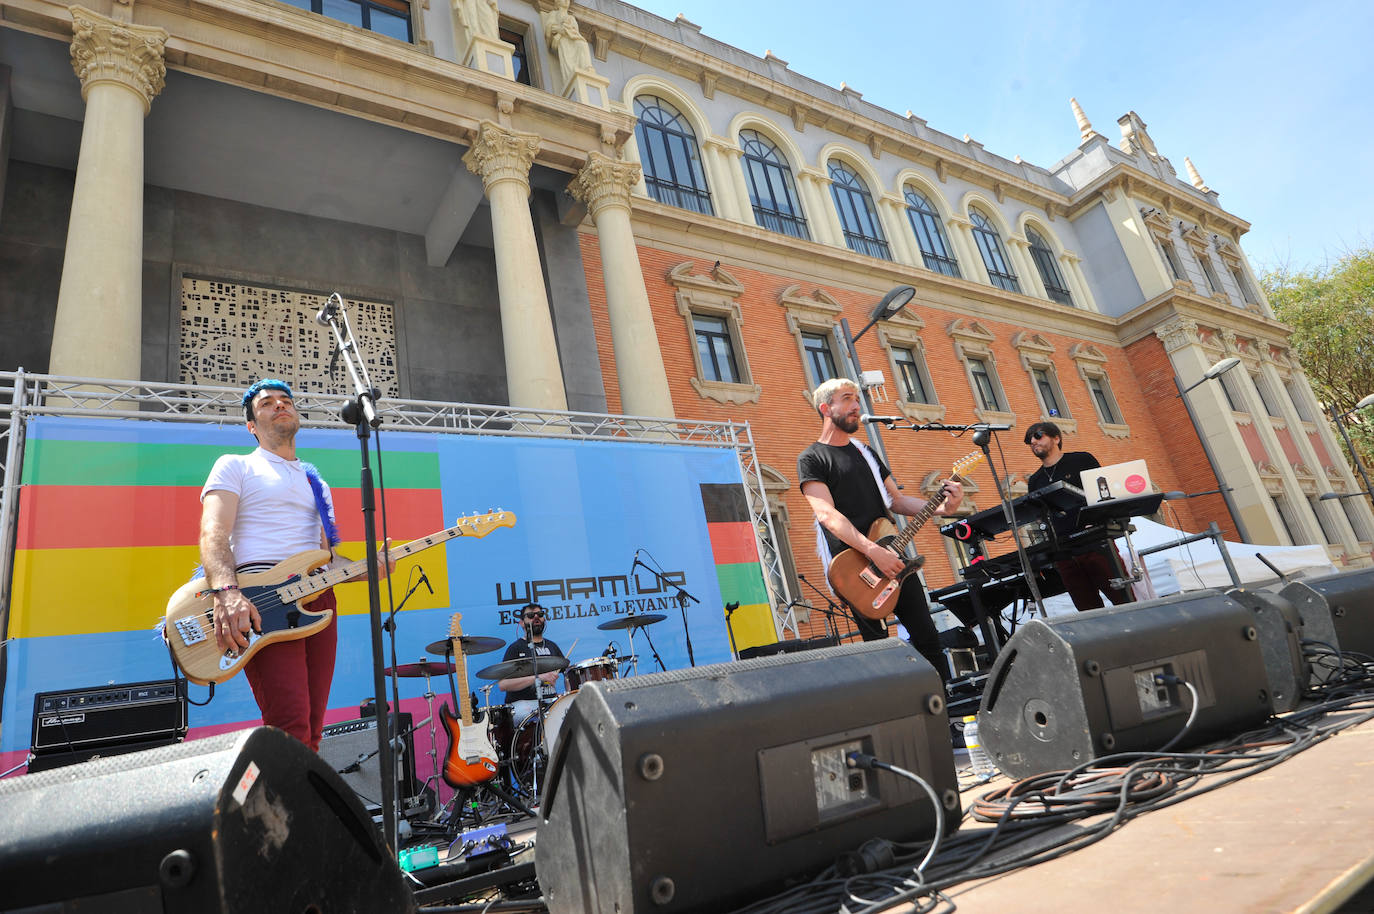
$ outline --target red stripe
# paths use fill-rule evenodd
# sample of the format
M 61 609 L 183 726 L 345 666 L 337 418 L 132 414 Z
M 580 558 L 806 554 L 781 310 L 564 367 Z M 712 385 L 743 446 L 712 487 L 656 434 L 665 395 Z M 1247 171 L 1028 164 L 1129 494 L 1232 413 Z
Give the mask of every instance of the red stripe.
M 16 546 L 22 549 L 93 548 L 186 545 L 197 543 L 201 510 L 198 488 L 141 486 L 68 486 L 39 485 L 22 488 Z M 445 529 L 440 492 L 435 489 L 400 489 L 387 494 L 388 523 L 393 540 L 399 544 Z M 357 542 L 363 538 L 360 490 L 354 489 L 335 490 L 335 512 L 343 541 Z M 379 511 L 377 525 L 380 540 L 381 518 Z
M 707 523 L 714 561 L 717 565 L 741 563 L 758 561 L 757 547 L 752 524 L 748 522 Z

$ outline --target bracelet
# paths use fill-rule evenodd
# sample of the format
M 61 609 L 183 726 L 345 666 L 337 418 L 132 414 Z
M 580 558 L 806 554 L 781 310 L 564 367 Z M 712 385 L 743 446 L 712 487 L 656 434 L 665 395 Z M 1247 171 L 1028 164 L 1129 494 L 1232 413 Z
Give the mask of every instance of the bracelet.
M 235 591 L 239 590 L 238 584 L 229 584 L 215 588 L 209 588 L 201 591 L 196 594 L 196 599 L 209 595 L 213 595 L 229 591 Z

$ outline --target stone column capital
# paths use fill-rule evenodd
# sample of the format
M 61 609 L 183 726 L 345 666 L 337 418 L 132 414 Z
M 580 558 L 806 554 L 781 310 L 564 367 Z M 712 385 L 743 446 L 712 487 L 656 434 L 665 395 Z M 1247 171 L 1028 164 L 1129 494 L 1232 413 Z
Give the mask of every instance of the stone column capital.
M 606 206 L 619 206 L 629 210 L 632 189 L 637 185 L 641 174 L 641 165 L 617 160 L 597 152 L 591 152 L 586 163 L 569 184 L 568 190 L 578 200 L 586 204 L 594 220 Z
M 80 6 L 70 6 L 73 19 L 73 36 L 70 47 L 70 56 L 73 68 L 82 84 L 82 95 L 85 100 L 92 85 L 102 83 L 113 83 L 127 87 L 142 98 L 145 115 L 165 84 L 164 46 L 170 35 L 162 28 L 122 23 Z
M 482 121 L 478 128 L 477 135 L 469 150 L 462 156 L 462 160 L 469 170 L 483 178 L 484 187 L 488 193 L 495 184 L 505 181 L 516 181 L 528 190 L 530 168 L 539 147 L 538 135 L 514 132 L 506 129 L 491 121 Z
M 1178 317 L 1160 327 L 1155 328 L 1154 332 L 1163 344 L 1166 352 L 1171 353 L 1200 342 L 1199 329 L 1197 322 L 1189 318 Z

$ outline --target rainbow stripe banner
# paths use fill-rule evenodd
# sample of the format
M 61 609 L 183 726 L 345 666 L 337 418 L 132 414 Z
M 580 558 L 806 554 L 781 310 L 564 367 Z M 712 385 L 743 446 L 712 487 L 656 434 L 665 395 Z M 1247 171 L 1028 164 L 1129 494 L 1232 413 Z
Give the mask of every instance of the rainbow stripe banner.
M 512 620 L 520 604 L 536 599 L 550 611 L 550 634 L 577 662 L 616 644 L 627 654 L 626 632 L 597 626 L 627 612 L 665 612 L 651 635 L 667 669 L 686 666 L 688 628 L 698 664 L 727 660 L 731 654 L 722 606 L 737 599 L 753 614 L 768 607 L 747 516 L 738 517 L 744 497 L 739 459 L 733 450 L 657 443 L 520 439 L 387 431 L 383 459 L 372 461 L 379 484 L 386 483 L 385 524 L 398 545 L 443 530 L 459 518 L 499 508 L 515 513 L 517 525 L 475 539 L 463 537 L 404 560 L 389 583 L 399 604 L 415 565 L 422 565 L 436 592 L 413 591 L 396 620 L 395 657 L 403 664 L 425 658 L 427 645 L 446 636 L 453 611 L 463 612 L 463 631 L 511 640 L 520 635 Z M 224 452 L 248 452 L 256 444 L 242 425 L 212 426 L 151 420 L 89 419 L 45 416 L 28 419 L 24 452 L 0 735 L 0 771 L 17 763 L 28 748 L 34 693 L 169 678 L 174 674 L 169 654 L 155 629 L 172 592 L 191 577 L 198 563 L 199 492 L 214 460 Z M 363 555 L 358 443 L 351 429 L 304 429 L 297 439 L 300 456 L 315 464 L 333 491 L 345 555 Z M 327 720 L 349 720 L 372 694 L 372 656 L 366 585 L 340 585 L 340 645 Z M 191 709 L 192 737 L 255 725 L 259 714 L 244 676 L 217 685 L 212 703 Z M 667 587 L 626 569 L 636 548 L 661 560 L 667 579 L 700 598 L 701 604 L 681 613 Z M 775 637 L 736 613 L 733 624 L 740 647 Z M 415 703 L 427 689 L 423 679 L 402 679 L 401 704 L 423 719 Z M 473 673 L 502 656 L 468 657 L 469 688 L 475 695 L 490 684 Z M 707 487 L 718 493 L 725 512 L 703 497 Z M 440 679 L 431 690 L 447 696 L 447 683 Z M 203 701 L 205 690 L 192 688 L 192 701 Z M 491 689 L 489 702 L 501 703 L 502 693 Z M 387 583 L 383 582 L 383 612 L 388 612 Z

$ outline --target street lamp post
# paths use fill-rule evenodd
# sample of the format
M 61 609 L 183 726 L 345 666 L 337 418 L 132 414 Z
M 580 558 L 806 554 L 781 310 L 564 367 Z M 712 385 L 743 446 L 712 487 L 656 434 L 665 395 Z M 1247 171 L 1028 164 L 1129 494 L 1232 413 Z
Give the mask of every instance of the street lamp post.
M 1226 485 L 1205 432 L 1199 426 L 1197 417 L 1187 396 L 1188 392 L 1205 382 L 1217 378 L 1240 363 L 1240 359 L 1236 357 L 1227 357 L 1210 366 L 1203 374 L 1201 378 L 1186 388 L 1182 387 L 1176 374 L 1173 379 L 1178 390 L 1178 396 L 1184 404 L 1193 427 L 1197 431 L 1209 464 L 1217 480 L 1228 511 L 1242 541 L 1249 542 L 1249 536 L 1231 496 L 1231 487 Z
M 1374 394 L 1363 397 L 1351 410 L 1338 414 L 1334 404 L 1331 405 L 1332 416 L 1346 446 L 1349 451 L 1364 484 L 1365 493 L 1374 497 L 1374 489 L 1371 489 L 1370 481 L 1364 465 L 1354 447 L 1344 423 L 1343 419 L 1351 414 L 1374 404 Z
M 848 318 L 841 318 L 840 325 L 846 348 L 846 358 L 849 363 L 850 373 L 858 386 L 864 414 L 872 414 L 873 408 L 867 389 L 864 384 L 855 345 L 857 341 L 880 320 L 889 319 L 901 311 L 915 297 L 915 288 L 906 285 L 896 287 L 887 293 L 871 312 L 869 321 L 858 333 L 851 335 Z M 877 424 L 869 426 L 869 435 L 879 456 L 885 464 L 890 465 Z

